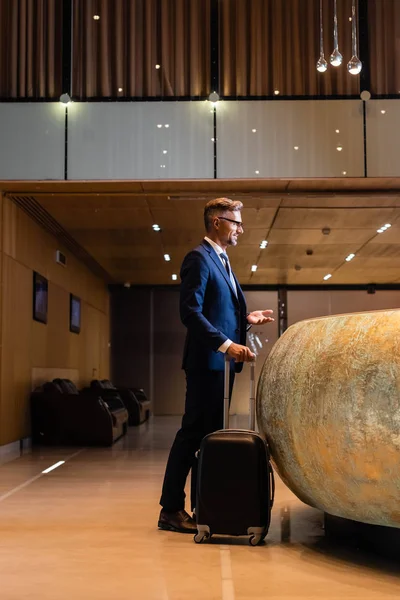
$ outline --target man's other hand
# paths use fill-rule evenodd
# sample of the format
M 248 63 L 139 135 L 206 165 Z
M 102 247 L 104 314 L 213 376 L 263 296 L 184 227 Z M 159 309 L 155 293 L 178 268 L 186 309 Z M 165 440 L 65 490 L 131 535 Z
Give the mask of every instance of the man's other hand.
M 275 318 L 272 318 L 273 310 L 259 310 L 251 312 L 247 316 L 247 322 L 252 325 L 261 325 L 269 322 L 273 322 Z

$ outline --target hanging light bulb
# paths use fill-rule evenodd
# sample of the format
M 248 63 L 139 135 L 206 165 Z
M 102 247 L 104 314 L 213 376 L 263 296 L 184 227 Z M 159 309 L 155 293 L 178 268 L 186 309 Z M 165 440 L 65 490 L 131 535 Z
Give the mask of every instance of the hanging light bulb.
M 324 73 L 327 69 L 328 65 L 326 60 L 325 59 L 324 55 L 323 42 L 323 12 L 322 4 L 323 0 L 320 0 L 320 55 L 316 65 L 317 71 Z
M 341 65 L 343 58 L 339 50 L 338 45 L 338 34 L 337 11 L 337 0 L 334 0 L 334 49 L 330 57 L 330 63 L 336 67 Z
M 352 0 L 352 51 L 353 55 L 347 65 L 347 68 L 350 74 L 355 75 L 359 74 L 362 68 L 362 64 L 360 60 L 357 55 L 357 41 L 356 18 L 356 6 L 355 4 L 356 0 Z

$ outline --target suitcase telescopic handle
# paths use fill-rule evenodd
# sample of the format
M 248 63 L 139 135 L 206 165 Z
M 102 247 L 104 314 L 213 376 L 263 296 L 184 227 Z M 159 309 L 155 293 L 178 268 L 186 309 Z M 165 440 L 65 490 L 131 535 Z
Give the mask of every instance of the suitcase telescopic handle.
M 224 405 L 223 426 L 224 430 L 229 428 L 229 401 L 230 379 L 230 365 L 231 359 L 229 355 L 225 353 L 225 362 L 224 385 Z M 250 363 L 250 396 L 249 419 L 249 429 L 253 431 L 255 430 L 255 414 L 256 410 L 255 387 L 255 360 Z

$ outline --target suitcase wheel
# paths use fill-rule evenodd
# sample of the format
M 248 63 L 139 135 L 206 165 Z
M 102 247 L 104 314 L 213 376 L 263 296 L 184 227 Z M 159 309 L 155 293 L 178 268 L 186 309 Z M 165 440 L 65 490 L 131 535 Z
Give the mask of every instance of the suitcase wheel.
M 194 539 L 195 543 L 199 544 L 206 540 L 210 538 L 210 534 L 206 531 L 200 531 L 202 532 L 198 532 L 194 537 Z
M 249 544 L 252 546 L 257 546 L 257 545 L 261 544 L 265 537 L 265 535 L 260 534 L 254 535 L 254 534 L 250 536 L 249 540 Z

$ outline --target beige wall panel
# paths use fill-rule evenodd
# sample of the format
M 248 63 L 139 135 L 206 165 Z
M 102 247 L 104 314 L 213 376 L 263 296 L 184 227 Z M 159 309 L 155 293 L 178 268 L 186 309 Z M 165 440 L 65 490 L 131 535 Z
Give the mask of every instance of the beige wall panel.
M 32 317 L 32 278 L 31 271 L 26 267 L 14 261 L 8 255 L 3 255 L 3 285 L 2 312 L 1 391 L 0 414 L 0 444 L 6 444 L 29 435 L 29 400 L 31 373 L 32 347 L 31 343 Z
M 0 297 L 2 319 L 1 344 L 0 446 L 30 435 L 29 395 L 36 381 L 58 377 L 68 377 L 80 386 L 87 385 L 94 376 L 107 377 L 109 372 L 108 358 L 109 326 L 108 290 L 105 283 L 94 275 L 67 251 L 62 248 L 55 239 L 36 224 L 10 200 L 3 199 L 3 223 L 1 239 L 3 250 L 2 257 L 2 293 Z M 46 325 L 32 320 L 32 306 L 33 271 L 37 271 L 49 279 L 48 321 Z M 82 304 L 81 333 L 77 335 L 69 332 L 69 305 L 71 292 L 79 296 Z M 55 263 L 55 253 L 57 249 L 64 251 L 67 257 L 67 268 Z

